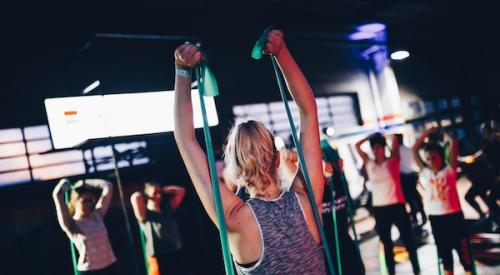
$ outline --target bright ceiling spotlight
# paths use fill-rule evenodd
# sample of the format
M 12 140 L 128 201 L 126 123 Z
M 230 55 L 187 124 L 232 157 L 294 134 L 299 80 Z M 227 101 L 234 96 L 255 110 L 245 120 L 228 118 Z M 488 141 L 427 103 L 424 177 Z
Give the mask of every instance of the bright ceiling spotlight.
M 360 32 L 376 33 L 377 32 L 384 31 L 386 28 L 385 24 L 379 23 L 371 23 L 363 25 L 362 25 L 356 28 Z
M 358 31 L 360 32 L 356 32 L 349 35 L 349 39 L 354 41 L 370 39 L 375 38 L 375 33 L 369 32 L 364 32 Z
M 82 93 L 85 94 L 89 93 L 90 92 L 99 86 L 100 86 L 100 82 L 101 81 L 97 80 L 95 81 L 84 89 Z
M 410 54 L 408 51 L 404 50 L 400 50 L 393 52 L 391 55 L 391 59 L 394 60 L 402 60 L 407 58 L 411 55 Z
M 328 127 L 326 130 L 326 135 L 330 137 L 332 137 L 335 133 L 335 131 L 333 127 Z
M 276 150 L 280 150 L 285 147 L 285 143 L 283 139 L 281 137 L 277 136 L 274 140 L 276 148 L 278 149 Z
M 359 26 L 358 25 L 355 29 L 356 31 L 352 33 L 348 36 L 349 40 L 354 41 L 365 40 L 369 40 L 373 39 L 378 40 L 384 40 L 385 38 L 385 32 L 386 28 L 385 24 L 379 23 L 368 23 L 370 24 L 366 24 Z

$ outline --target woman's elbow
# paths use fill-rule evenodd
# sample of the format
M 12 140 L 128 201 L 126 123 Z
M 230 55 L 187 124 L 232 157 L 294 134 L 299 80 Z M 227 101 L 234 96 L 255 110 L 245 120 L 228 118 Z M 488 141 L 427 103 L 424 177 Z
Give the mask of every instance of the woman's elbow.
M 307 118 L 311 117 L 312 118 L 317 118 L 317 106 L 315 101 L 313 101 L 309 104 L 308 104 L 302 109 L 300 111 L 303 117 Z
M 52 197 L 55 203 L 56 201 L 56 203 L 59 202 L 59 198 L 60 196 L 61 190 L 55 189 L 52 192 Z
M 174 138 L 177 144 L 179 144 L 183 142 L 186 138 L 187 135 L 181 125 L 176 124 L 174 128 Z

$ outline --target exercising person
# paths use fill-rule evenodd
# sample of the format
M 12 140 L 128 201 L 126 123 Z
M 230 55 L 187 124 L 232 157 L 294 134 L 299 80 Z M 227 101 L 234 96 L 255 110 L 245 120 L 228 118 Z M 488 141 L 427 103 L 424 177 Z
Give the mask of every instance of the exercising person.
M 416 251 L 416 246 L 412 232 L 409 216 L 405 208 L 405 200 L 400 181 L 400 170 L 399 139 L 394 135 L 392 142 L 391 153 L 389 157 L 385 156 L 386 142 L 385 138 L 381 133 L 376 133 L 356 142 L 356 148 L 357 152 L 364 162 L 369 180 L 372 186 L 372 195 L 373 211 L 376 223 L 375 227 L 382 243 L 384 247 L 385 260 L 387 268 L 389 274 L 395 274 L 395 265 L 393 249 L 394 245 L 391 235 L 391 230 L 393 223 L 398 228 L 401 237 L 408 251 L 412 265 L 414 274 L 421 274 Z M 361 145 L 368 140 L 375 158 L 371 159 L 366 152 L 361 149 Z
M 450 162 L 446 164 L 445 157 L 446 154 L 442 146 L 437 143 L 427 143 L 424 147 L 426 162 L 421 159 L 419 152 L 423 145 L 426 138 L 430 135 L 437 132 L 437 128 L 433 127 L 424 132 L 417 140 L 413 148 L 413 155 L 417 164 L 421 168 L 420 178 L 425 189 L 425 200 L 428 207 L 429 219 L 437 248 L 439 257 L 442 259 L 445 275 L 453 275 L 453 258 L 452 249 L 456 250 L 466 274 L 472 274 L 472 261 L 470 253 L 469 241 L 465 228 L 465 223 L 458 196 L 456 185 L 458 176 L 457 169 L 458 141 L 444 132 L 444 138 L 450 143 L 448 155 Z
M 134 214 L 145 236 L 145 248 L 148 265 L 149 275 L 170 274 L 182 274 L 184 266 L 181 252 L 182 244 L 178 227 L 173 212 L 178 209 L 185 196 L 185 188 L 178 186 L 169 186 L 161 187 L 158 183 L 150 182 L 145 183 L 143 192 L 136 192 L 132 194 L 130 200 L 133 208 Z
M 80 275 L 103 275 L 114 274 L 115 265 L 116 259 L 108 237 L 108 233 L 105 225 L 103 221 L 109 207 L 112 197 L 113 186 L 110 182 L 98 179 L 88 179 L 77 181 L 73 187 L 68 179 L 61 179 L 55 187 L 53 191 L 53 199 L 55 204 L 58 221 L 60 226 L 77 249 L 79 254 L 77 266 Z M 68 205 L 65 202 L 65 192 L 70 191 L 70 197 Z M 100 196 L 95 195 L 100 191 Z
M 353 275 L 365 275 L 365 270 L 363 262 L 356 250 L 356 245 L 349 234 L 349 225 L 348 221 L 349 217 L 347 210 L 347 192 L 350 192 L 344 189 L 344 184 L 342 184 L 343 165 L 343 161 L 336 150 L 329 145 L 324 145 L 326 141 L 322 141 L 322 145 L 324 165 L 324 172 L 327 179 L 324 191 L 322 209 L 323 222 L 329 249 L 334 260 L 337 256 L 336 245 L 340 246 L 340 257 L 342 274 Z M 338 244 L 336 244 L 332 212 L 332 203 L 335 208 L 336 222 L 336 228 L 338 236 Z M 338 266 L 335 265 L 336 274 L 339 274 Z M 331 192 L 329 184 L 333 184 L 333 192 Z
M 232 182 L 244 187 L 250 195 L 250 200 L 246 203 L 219 182 L 223 211 L 227 227 L 230 247 L 238 274 L 325 274 L 325 264 L 322 250 L 320 246 L 321 239 L 307 193 L 302 172 L 297 172 L 289 191 L 282 191 L 278 177 L 280 155 L 274 143 L 274 135 L 260 122 L 251 120 L 234 126 L 227 139 L 224 158 Z M 193 124 L 193 113 L 190 90 L 191 84 L 191 70 L 203 57 L 198 48 L 191 44 L 182 44 L 174 52 L 176 70 L 175 91 L 175 139 L 196 191 L 207 213 L 216 226 L 218 226 L 214 200 L 206 155 L 196 140 Z M 281 31 L 271 30 L 267 36 L 265 52 L 275 57 L 289 89 L 300 112 L 300 138 L 315 198 L 314 204 L 320 206 L 322 201 L 324 182 L 318 127 L 317 108 L 312 90 L 288 49 Z

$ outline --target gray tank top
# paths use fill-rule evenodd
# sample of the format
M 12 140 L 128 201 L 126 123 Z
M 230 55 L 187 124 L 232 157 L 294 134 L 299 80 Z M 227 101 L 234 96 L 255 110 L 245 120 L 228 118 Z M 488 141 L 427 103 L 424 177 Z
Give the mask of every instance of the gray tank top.
M 315 242 L 310 232 L 297 196 L 294 192 L 287 191 L 282 193 L 279 198 L 272 200 L 264 200 L 256 198 L 248 201 L 256 217 L 256 219 L 261 231 L 262 244 L 263 250 L 260 259 L 253 266 L 246 268 L 236 263 L 236 267 L 238 274 L 242 275 L 251 274 L 302 274 L 319 275 L 326 274 L 324 258 L 322 249 Z

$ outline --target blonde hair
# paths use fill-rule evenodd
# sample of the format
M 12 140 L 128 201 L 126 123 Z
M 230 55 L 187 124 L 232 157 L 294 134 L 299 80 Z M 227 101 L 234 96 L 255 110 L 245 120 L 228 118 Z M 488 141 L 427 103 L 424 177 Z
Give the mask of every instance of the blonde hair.
M 73 216 L 75 215 L 75 205 L 77 200 L 80 196 L 81 195 L 72 190 L 70 193 L 70 196 L 67 207 L 70 215 Z
M 233 127 L 228 136 L 224 154 L 224 161 L 227 168 L 228 175 L 234 183 L 239 186 L 248 187 L 257 187 L 260 189 L 264 189 L 271 184 L 279 182 L 278 173 L 278 168 L 279 160 L 274 142 L 274 137 L 270 131 L 260 122 L 252 120 L 241 123 Z

